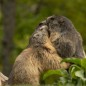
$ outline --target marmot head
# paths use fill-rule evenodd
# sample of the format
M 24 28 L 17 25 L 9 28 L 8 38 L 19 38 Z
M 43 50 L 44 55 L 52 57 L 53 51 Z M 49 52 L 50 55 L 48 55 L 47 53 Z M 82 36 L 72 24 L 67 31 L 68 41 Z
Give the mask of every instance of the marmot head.
M 39 26 L 34 32 L 30 38 L 30 42 L 29 40 L 30 44 L 29 42 L 30 46 L 31 44 L 36 46 L 45 44 L 45 42 L 46 44 L 49 38 L 48 27 L 45 25 L 41 25 L 43 26 Z
M 59 32 L 63 32 L 63 31 L 67 30 L 71 31 L 70 30 L 74 29 L 74 26 L 71 21 L 67 18 L 63 16 L 57 16 L 53 15 L 53 16 L 48 17 L 46 21 L 47 25 L 48 25 L 49 29 L 54 31 L 54 30 Z
M 67 18 L 63 16 L 58 16 L 52 15 L 54 16 L 51 16 L 46 19 L 46 23 L 48 27 L 48 29 L 50 33 L 50 38 L 52 42 L 61 37 L 61 33 L 62 34 L 68 31 L 68 32 L 72 33 L 70 32 L 75 32 L 76 31 L 74 26 L 71 21 Z

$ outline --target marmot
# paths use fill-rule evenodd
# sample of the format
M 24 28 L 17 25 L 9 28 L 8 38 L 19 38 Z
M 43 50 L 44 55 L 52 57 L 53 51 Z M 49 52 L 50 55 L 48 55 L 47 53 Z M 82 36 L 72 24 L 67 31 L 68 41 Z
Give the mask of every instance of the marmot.
M 65 63 L 65 62 L 61 64 L 60 62 L 62 61 L 62 58 L 57 55 L 57 53 L 55 49 L 50 41 L 49 37 L 48 28 L 46 25 L 41 26 L 38 30 L 35 30 L 35 31 L 32 35 L 30 39 L 30 43 L 29 48 L 25 49 L 16 59 L 11 72 L 9 76 L 8 84 L 30 84 L 36 86 L 34 85 L 39 85 L 40 83 L 40 75 L 45 71 L 52 69 L 57 69 L 61 68 L 66 69 L 69 67 L 69 63 Z
M 81 35 L 80 34 L 75 28 L 72 22 L 67 18 L 63 16 L 57 16 L 53 15 L 53 16 L 48 17 L 45 21 L 41 22 L 38 27 L 40 27 L 42 25 L 47 25 L 49 29 L 48 30 L 50 34 L 50 39 L 52 43 L 56 49 L 58 54 L 63 58 L 64 57 L 74 57 L 81 58 L 85 57 L 85 52 L 83 48 L 82 39 Z

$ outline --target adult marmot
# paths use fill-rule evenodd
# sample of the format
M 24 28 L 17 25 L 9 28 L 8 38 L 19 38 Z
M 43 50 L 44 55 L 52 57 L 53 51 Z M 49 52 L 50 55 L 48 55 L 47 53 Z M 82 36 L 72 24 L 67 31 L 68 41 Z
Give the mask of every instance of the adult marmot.
M 66 69 L 70 66 L 69 65 L 68 63 L 61 63 L 63 64 L 59 63 L 62 61 L 62 58 L 57 55 L 57 53 L 55 49 L 50 41 L 48 31 L 47 32 L 48 28 L 45 24 L 44 26 L 42 26 L 32 34 L 30 41 L 30 45 L 29 48 L 25 49 L 17 58 L 15 62 L 12 70 L 9 77 L 8 84 L 30 84 L 36 86 L 34 85 L 39 85 L 40 83 L 40 77 L 41 73 L 50 69 L 57 69 L 62 68 Z
M 39 28 L 41 25 L 47 25 L 49 29 L 48 30 L 50 34 L 50 39 L 56 49 L 58 54 L 62 57 L 76 57 L 81 58 L 85 57 L 85 53 L 83 48 L 82 39 L 81 35 L 80 34 L 75 28 L 71 21 L 67 18 L 63 16 L 54 16 L 56 15 L 48 17 L 45 21 L 44 21 L 39 24 Z

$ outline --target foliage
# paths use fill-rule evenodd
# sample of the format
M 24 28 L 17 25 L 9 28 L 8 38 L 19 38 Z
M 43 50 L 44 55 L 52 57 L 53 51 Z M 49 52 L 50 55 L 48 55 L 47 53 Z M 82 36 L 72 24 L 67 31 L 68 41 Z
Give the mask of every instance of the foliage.
M 67 58 L 62 61 L 62 62 L 66 61 L 64 62 L 70 62 L 72 64 L 69 68 L 68 70 L 62 69 L 54 70 L 50 70 L 45 73 L 44 74 L 42 78 L 42 80 L 43 80 L 45 84 L 52 84 L 54 86 L 85 86 L 86 84 L 86 58 L 81 59 L 77 58 Z

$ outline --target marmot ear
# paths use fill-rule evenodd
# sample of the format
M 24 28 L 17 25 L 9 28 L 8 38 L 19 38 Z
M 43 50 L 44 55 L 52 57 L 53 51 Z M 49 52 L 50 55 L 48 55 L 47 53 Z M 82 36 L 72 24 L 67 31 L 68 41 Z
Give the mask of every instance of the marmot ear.
M 64 23 L 64 19 L 62 18 L 60 18 L 59 21 L 59 23 Z
M 60 26 L 60 27 L 65 28 L 65 22 L 64 18 L 60 18 L 58 22 Z M 64 30 L 63 28 L 61 32 L 65 31 Z

